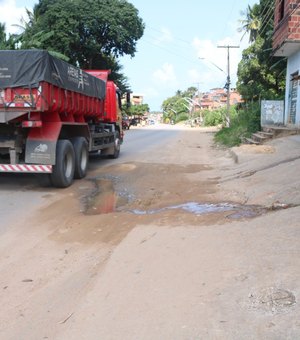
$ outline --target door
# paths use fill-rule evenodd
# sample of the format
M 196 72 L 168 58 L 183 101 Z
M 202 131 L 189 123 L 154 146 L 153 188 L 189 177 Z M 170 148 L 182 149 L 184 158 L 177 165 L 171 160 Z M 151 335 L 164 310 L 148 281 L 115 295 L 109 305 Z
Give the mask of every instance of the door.
M 290 124 L 295 124 L 296 120 L 297 103 L 298 85 L 298 81 L 299 77 L 298 72 L 294 74 L 293 74 L 291 78 L 290 88 L 289 101 L 289 106 L 288 119 L 287 123 Z

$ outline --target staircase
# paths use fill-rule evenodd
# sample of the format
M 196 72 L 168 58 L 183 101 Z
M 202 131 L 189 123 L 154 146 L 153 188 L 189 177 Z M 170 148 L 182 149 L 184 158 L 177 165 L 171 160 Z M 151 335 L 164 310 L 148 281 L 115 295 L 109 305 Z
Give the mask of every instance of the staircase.
M 281 127 L 273 126 L 264 126 L 263 128 L 262 126 L 262 131 L 258 131 L 252 134 L 251 138 L 244 138 L 243 143 L 248 144 L 252 144 L 259 145 L 264 144 L 264 142 L 273 138 L 277 138 L 291 135 L 300 134 L 300 128 L 296 127 L 289 127 L 279 126 Z

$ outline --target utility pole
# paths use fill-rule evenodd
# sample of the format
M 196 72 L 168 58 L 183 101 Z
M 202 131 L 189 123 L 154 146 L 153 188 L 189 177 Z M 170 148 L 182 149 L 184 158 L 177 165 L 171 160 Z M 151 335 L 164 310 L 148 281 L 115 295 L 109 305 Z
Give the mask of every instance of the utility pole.
M 230 48 L 238 48 L 241 46 L 233 46 L 228 45 L 224 46 L 218 46 L 218 48 L 226 48 L 227 50 L 227 81 L 225 86 L 227 90 L 227 111 L 226 122 L 226 126 L 229 127 L 230 125 L 230 83 L 231 85 L 230 78 Z

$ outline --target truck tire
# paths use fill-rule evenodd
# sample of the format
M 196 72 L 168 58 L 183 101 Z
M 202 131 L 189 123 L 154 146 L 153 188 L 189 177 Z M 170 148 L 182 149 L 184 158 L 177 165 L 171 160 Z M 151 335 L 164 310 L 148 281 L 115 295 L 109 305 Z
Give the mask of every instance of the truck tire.
M 119 157 L 120 151 L 121 142 L 120 137 L 119 131 L 116 131 L 115 134 L 115 139 L 114 143 L 113 152 L 109 157 L 115 159 Z
M 58 140 L 56 148 L 56 163 L 53 167 L 53 171 L 51 175 L 51 179 L 52 183 L 55 187 L 61 188 L 65 188 L 71 185 L 73 181 L 74 176 L 75 164 L 75 156 L 74 149 L 72 143 L 68 140 Z
M 83 137 L 77 137 L 73 139 L 72 138 L 72 142 L 75 154 L 75 163 L 74 178 L 77 179 L 81 179 L 85 177 L 87 172 L 88 164 L 89 157 L 88 144 L 85 138 Z

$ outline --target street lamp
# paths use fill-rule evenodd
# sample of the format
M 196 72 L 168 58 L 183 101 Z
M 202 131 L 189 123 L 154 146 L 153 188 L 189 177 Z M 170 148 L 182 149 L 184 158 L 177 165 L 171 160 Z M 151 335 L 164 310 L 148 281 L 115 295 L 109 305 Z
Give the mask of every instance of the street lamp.
M 188 106 L 184 104 L 183 104 L 189 111 L 190 119 L 190 123 L 192 127 L 193 124 L 193 117 L 192 112 L 193 114 L 193 107 L 194 109 L 195 105 L 199 105 L 199 103 L 198 103 L 194 100 L 188 97 L 183 97 L 182 99 L 186 101 L 189 105 L 190 106 Z
M 190 106 L 189 106 L 184 103 L 182 105 L 187 109 L 188 109 L 189 112 L 190 110 Z
M 214 63 L 206 58 L 202 57 L 199 57 L 200 60 L 206 60 L 207 61 L 218 69 L 225 74 L 227 73 L 224 71 L 224 70 Z
M 195 100 L 188 97 L 184 97 L 181 99 L 185 100 L 189 105 L 190 103 L 190 106 L 194 107 L 198 105 L 199 106 L 200 106 L 199 102 L 198 102 Z

